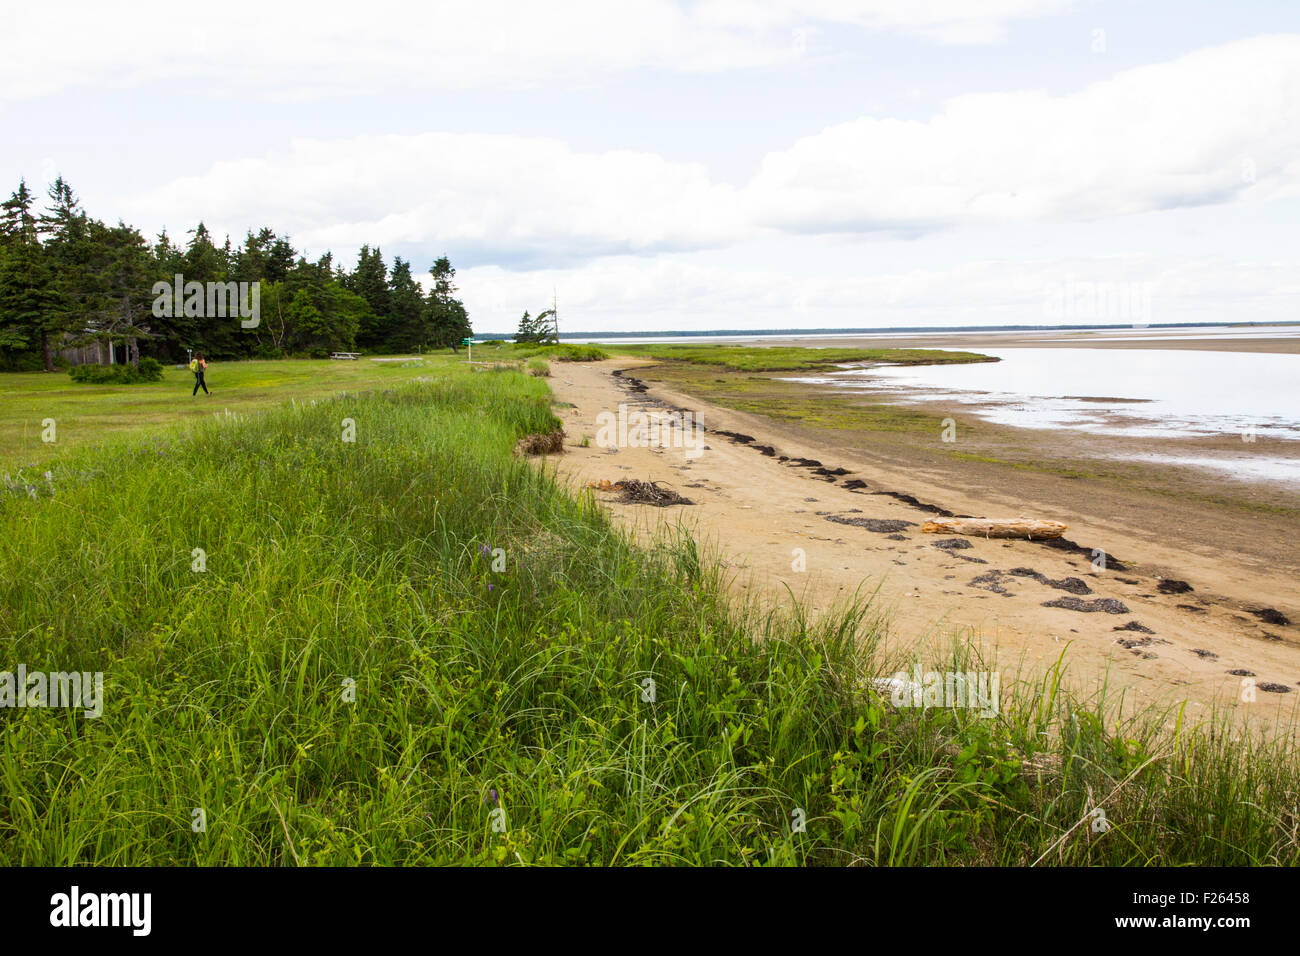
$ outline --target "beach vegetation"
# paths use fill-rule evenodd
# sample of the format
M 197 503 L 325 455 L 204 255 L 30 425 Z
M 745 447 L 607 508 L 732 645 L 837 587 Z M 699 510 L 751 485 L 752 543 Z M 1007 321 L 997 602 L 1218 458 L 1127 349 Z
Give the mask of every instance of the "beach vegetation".
M 0 642 L 7 665 L 52 672 L 103 672 L 102 714 L 28 706 L 0 710 L 0 859 L 8 865 L 374 865 L 378 864 L 1269 865 L 1300 863 L 1293 809 L 1296 766 L 1292 744 L 1248 734 L 1223 714 L 1194 719 L 1182 708 L 1119 712 L 1115 696 L 1073 697 L 1065 691 L 1069 648 L 1045 675 L 1003 674 L 996 709 L 922 705 L 880 683 L 903 671 L 988 672 L 966 641 L 905 656 L 885 645 L 889 620 L 866 591 L 817 616 L 797 604 L 778 610 L 734 598 L 724 565 L 682 532 L 639 544 L 594 502 L 514 451 L 519 440 L 557 428 L 546 381 L 512 369 L 485 375 L 447 356 L 402 383 L 393 369 L 387 385 L 140 429 L 57 450 L 39 474 L 23 468 L 0 488 Z M 137 390 L 99 397 L 129 417 Z

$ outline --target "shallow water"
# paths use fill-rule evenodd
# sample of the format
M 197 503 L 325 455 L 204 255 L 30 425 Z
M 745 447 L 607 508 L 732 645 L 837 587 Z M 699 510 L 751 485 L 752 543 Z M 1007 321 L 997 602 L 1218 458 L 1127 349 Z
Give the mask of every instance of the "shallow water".
M 1210 469 L 1242 480 L 1272 480 L 1300 486 L 1300 458 L 1293 457 L 1300 444 L 1300 355 L 1262 353 L 1135 349 L 1006 348 L 980 350 L 1002 361 L 967 365 L 848 367 L 828 375 L 790 379 L 844 388 L 905 393 L 899 403 L 945 402 L 963 406 L 966 412 L 998 424 L 1041 429 L 1064 428 L 1098 434 L 1168 438 L 1232 435 L 1242 438 L 1241 452 L 1218 456 L 1189 450 L 1188 455 L 1137 455 L 1117 450 L 1116 456 Z
M 1245 482 L 1268 481 L 1300 488 L 1300 459 L 1250 455 L 1244 454 L 1233 457 L 1216 457 L 1201 455 L 1169 455 L 1152 453 L 1114 456 L 1120 459 L 1168 464 L 1207 470 L 1226 477 Z
M 1100 433 L 1161 437 L 1240 434 L 1254 428 L 1255 436 L 1300 440 L 1300 356 L 1287 354 L 1166 350 L 1116 350 L 1012 348 L 982 350 L 1002 361 L 962 365 L 849 368 L 820 377 L 800 377 L 791 380 L 870 390 L 917 390 L 916 399 L 975 405 L 974 414 L 1001 424 L 1039 428 L 1071 428 Z

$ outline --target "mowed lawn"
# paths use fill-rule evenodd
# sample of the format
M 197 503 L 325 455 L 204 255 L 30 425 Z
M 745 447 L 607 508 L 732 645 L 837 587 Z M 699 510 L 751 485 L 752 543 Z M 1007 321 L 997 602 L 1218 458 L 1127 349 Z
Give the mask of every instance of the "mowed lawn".
M 293 400 L 306 401 L 340 392 L 385 388 L 411 381 L 441 365 L 465 361 L 465 356 L 448 353 L 405 357 L 402 361 L 362 359 L 354 361 L 308 360 L 251 361 L 209 364 L 207 381 L 211 396 L 191 396 L 195 378 L 188 370 L 167 366 L 161 383 L 140 385 L 94 385 L 73 383 L 65 370 L 52 373 L 0 373 L 0 469 L 42 465 L 64 450 L 102 441 L 107 438 L 169 424 L 264 409 Z M 42 441 L 46 419 L 54 419 L 54 443 Z

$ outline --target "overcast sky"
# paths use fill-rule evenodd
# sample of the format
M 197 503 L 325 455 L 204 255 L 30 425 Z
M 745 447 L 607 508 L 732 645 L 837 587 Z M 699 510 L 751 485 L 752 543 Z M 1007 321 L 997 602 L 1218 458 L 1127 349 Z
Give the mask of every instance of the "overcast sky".
M 47 2 L 4 6 L 0 65 L 1 185 L 7 195 L 22 175 L 41 193 L 57 171 L 71 182 L 92 215 L 181 239 L 201 218 L 218 237 L 269 224 L 314 258 L 328 249 L 349 266 L 362 242 L 411 259 L 422 274 L 437 255 L 450 255 L 476 330 L 511 331 L 522 309 L 540 310 L 557 289 L 563 329 L 590 331 L 671 329 L 1300 320 L 1300 3 L 1130 0 L 616 0 L 527 2 L 284 4 L 240 0 L 190 9 L 172 2 Z

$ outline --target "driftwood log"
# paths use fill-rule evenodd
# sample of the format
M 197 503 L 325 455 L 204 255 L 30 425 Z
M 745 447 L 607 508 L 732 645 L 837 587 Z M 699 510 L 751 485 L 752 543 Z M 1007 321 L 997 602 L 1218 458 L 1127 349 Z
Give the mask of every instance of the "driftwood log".
M 1018 517 L 1005 519 L 983 518 L 939 518 L 925 522 L 922 528 L 923 532 L 967 535 L 1000 538 L 1052 539 L 1061 537 L 1067 528 L 1066 524 L 1055 521 Z

